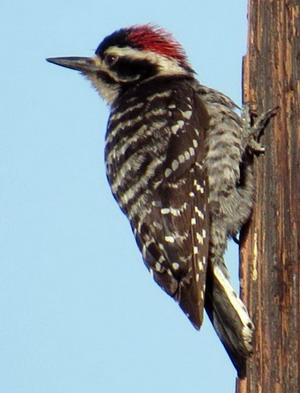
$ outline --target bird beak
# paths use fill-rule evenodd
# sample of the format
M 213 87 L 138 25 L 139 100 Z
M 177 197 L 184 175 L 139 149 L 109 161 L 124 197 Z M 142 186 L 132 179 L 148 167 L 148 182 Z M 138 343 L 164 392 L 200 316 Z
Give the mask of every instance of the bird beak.
M 59 57 L 55 58 L 47 58 L 46 60 L 51 63 L 64 67 L 76 70 L 85 73 L 92 73 L 97 71 L 98 70 L 95 59 L 91 57 L 92 58 L 86 57 Z

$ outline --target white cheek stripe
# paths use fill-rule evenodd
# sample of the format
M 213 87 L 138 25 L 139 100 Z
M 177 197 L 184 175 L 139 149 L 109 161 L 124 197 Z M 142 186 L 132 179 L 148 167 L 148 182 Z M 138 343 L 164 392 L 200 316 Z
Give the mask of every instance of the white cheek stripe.
M 158 75 L 183 75 L 188 74 L 188 71 L 181 67 L 176 60 L 159 54 L 152 51 L 146 50 L 141 51 L 132 48 L 128 46 L 129 47 L 124 47 L 120 48 L 116 47 L 110 48 L 105 53 L 108 54 L 120 57 L 128 57 L 134 60 L 144 60 L 148 61 L 153 64 L 158 66 Z

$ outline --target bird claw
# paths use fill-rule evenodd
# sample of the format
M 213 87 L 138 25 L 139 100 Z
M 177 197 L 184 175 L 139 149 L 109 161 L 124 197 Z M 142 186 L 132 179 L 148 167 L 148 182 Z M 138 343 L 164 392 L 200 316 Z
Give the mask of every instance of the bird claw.
M 251 109 L 249 104 L 244 104 L 242 110 L 242 117 L 244 121 L 245 126 L 245 139 L 246 145 L 250 152 L 257 154 L 261 154 L 265 152 L 265 148 L 259 141 L 259 140 L 272 117 L 275 117 L 278 107 L 278 106 L 272 108 L 263 113 L 257 117 L 256 113 Z
M 248 146 L 247 146 L 250 151 L 255 154 L 264 154 L 265 151 L 265 147 L 260 143 L 255 140 L 256 139 L 251 139 L 248 144 Z

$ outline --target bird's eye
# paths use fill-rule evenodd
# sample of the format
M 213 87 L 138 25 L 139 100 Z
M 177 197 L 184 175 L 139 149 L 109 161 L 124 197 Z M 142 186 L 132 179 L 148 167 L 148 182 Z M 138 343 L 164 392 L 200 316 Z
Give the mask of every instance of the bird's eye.
M 110 66 L 114 65 L 117 61 L 118 60 L 118 56 L 110 54 L 109 54 L 105 56 L 104 60 L 107 65 Z

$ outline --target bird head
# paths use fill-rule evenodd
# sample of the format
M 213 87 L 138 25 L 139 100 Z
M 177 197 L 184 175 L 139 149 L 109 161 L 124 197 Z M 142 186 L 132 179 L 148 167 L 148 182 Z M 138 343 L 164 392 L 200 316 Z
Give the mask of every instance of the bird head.
M 93 57 L 69 57 L 47 58 L 49 62 L 68 68 L 80 71 L 85 76 L 90 80 L 96 89 L 108 104 L 112 105 L 118 96 L 123 92 L 134 85 L 140 84 L 153 78 L 159 77 L 178 76 L 189 76 L 193 74 L 193 70 L 189 65 L 184 51 L 180 44 L 167 32 L 163 29 L 155 26 L 147 25 L 142 25 L 121 29 L 106 37 L 99 45 Z

